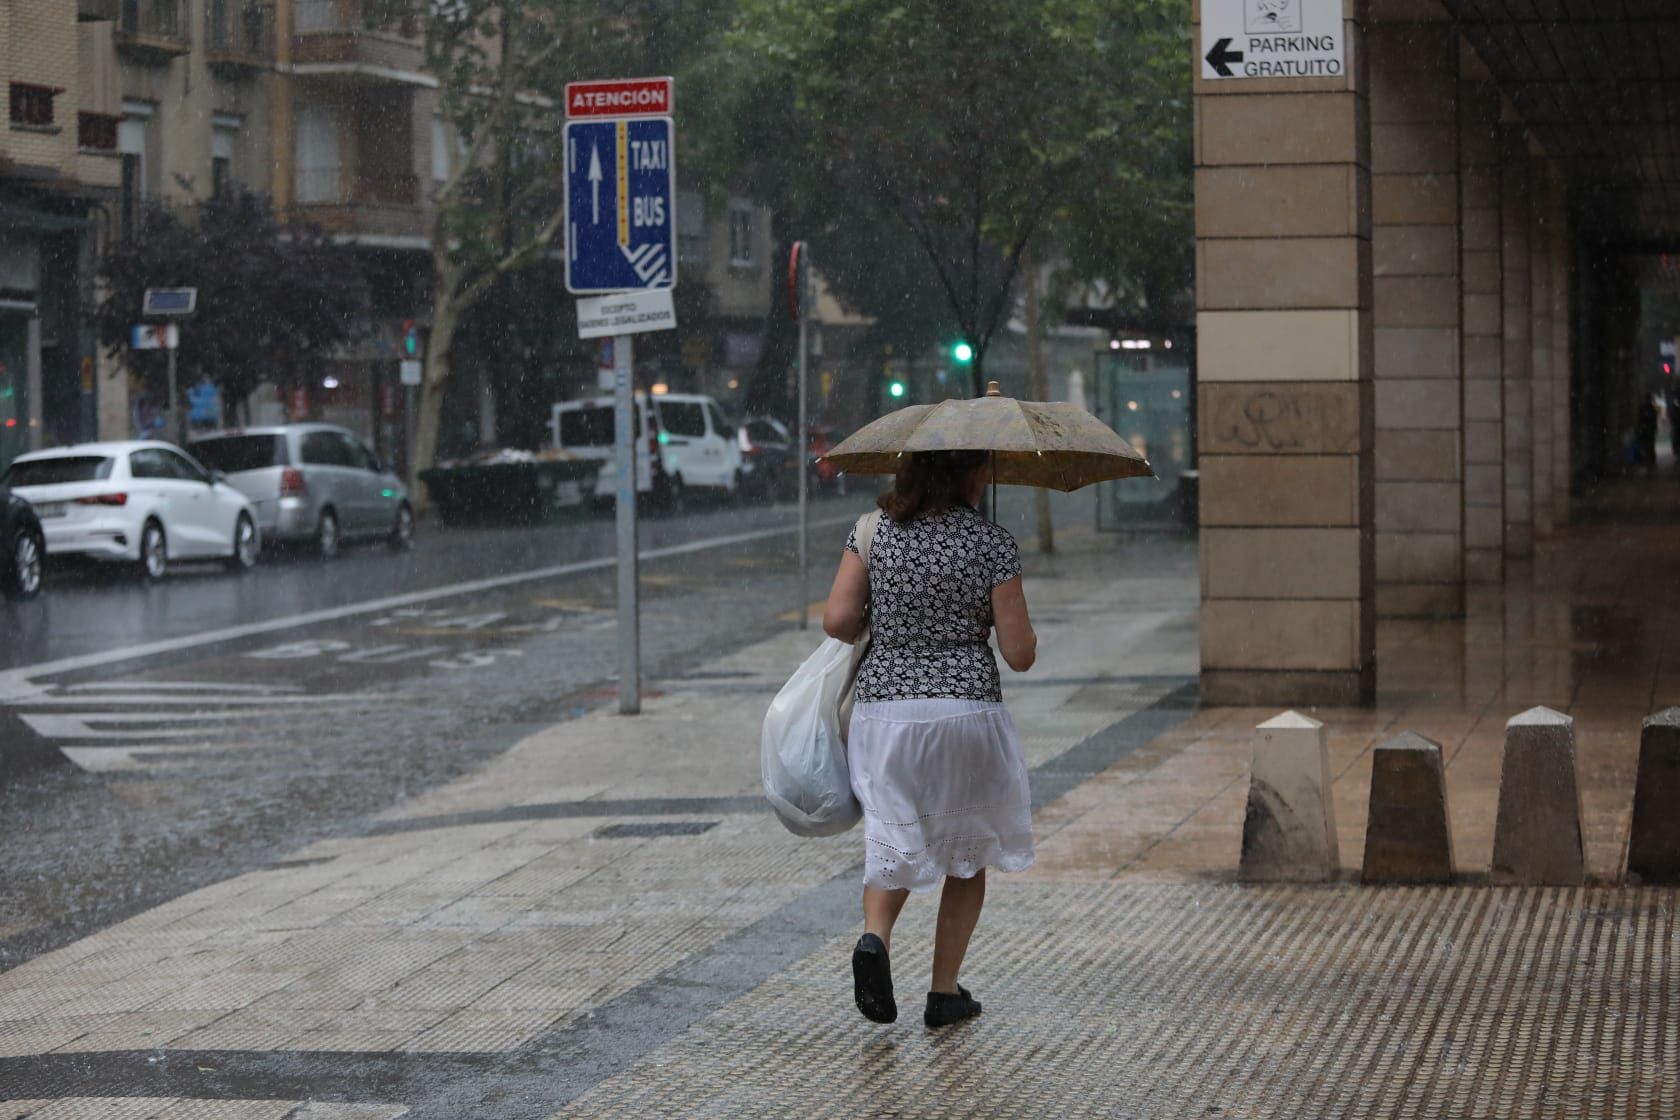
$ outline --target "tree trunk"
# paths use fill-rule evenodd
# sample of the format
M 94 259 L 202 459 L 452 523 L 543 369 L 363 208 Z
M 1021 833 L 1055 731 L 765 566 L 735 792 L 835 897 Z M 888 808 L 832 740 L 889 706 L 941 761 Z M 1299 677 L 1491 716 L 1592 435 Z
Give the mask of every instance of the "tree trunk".
M 429 499 L 419 478 L 420 472 L 434 466 L 446 386 L 451 373 L 450 350 L 462 311 L 452 293 L 453 285 L 444 278 L 435 291 L 432 324 L 425 351 L 422 382 L 419 393 L 419 409 L 415 429 L 415 443 L 411 457 L 409 486 L 416 514 L 422 512 L 429 506 Z
M 1047 398 L 1047 373 L 1044 359 L 1041 314 L 1041 278 L 1036 253 L 1030 246 L 1026 251 L 1023 263 L 1027 286 L 1025 296 L 1025 320 L 1029 382 L 1028 397 L 1036 402 Z M 1055 551 L 1050 492 L 1038 487 L 1035 491 L 1036 523 L 1040 552 L 1048 556 Z

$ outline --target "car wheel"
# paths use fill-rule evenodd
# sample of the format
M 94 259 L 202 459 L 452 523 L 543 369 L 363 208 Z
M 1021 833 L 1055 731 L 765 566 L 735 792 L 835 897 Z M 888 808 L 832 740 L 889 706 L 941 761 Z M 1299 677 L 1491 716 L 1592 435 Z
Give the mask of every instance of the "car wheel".
M 44 549 L 41 541 L 26 528 L 19 528 L 15 533 L 10 551 L 10 563 L 4 584 L 5 591 L 11 598 L 26 599 L 34 597 L 39 591 L 42 583 L 44 566 Z
M 168 550 L 166 534 L 161 524 L 155 520 L 148 520 L 142 529 L 139 553 L 139 563 L 142 576 L 149 581 L 160 581 L 166 576 L 168 568 Z
M 336 512 L 329 508 L 321 513 L 315 537 L 315 550 L 320 559 L 329 560 L 337 556 L 341 542 L 339 525 Z
M 251 570 L 257 562 L 260 545 L 253 522 L 248 514 L 242 513 L 238 517 L 234 533 L 232 552 L 226 563 L 229 570 L 241 573 Z
M 412 548 L 414 543 L 414 516 L 411 506 L 404 501 L 399 507 L 393 527 L 388 539 L 388 544 L 391 549 L 397 551 L 406 551 Z

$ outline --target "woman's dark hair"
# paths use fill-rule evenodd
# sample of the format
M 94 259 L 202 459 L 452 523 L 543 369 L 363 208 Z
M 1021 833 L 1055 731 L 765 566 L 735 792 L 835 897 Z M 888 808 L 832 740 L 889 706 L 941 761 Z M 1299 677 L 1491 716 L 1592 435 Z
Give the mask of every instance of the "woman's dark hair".
M 911 452 L 906 465 L 896 473 L 893 489 L 879 498 L 878 505 L 895 523 L 902 523 L 931 512 L 939 511 L 966 500 L 966 488 L 971 473 L 988 461 L 988 452 L 973 450 Z

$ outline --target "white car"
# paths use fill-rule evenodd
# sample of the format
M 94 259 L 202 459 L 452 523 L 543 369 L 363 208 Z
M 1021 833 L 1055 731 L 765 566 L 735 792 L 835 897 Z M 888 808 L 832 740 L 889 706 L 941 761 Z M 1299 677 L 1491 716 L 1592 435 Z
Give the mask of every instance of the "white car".
M 100 560 L 138 564 L 147 579 L 162 579 L 171 560 L 218 559 L 235 572 L 249 570 L 256 562 L 261 543 L 250 500 L 174 445 L 150 440 L 84 444 L 25 454 L 14 460 L 2 481 L 33 505 L 40 520 L 48 557 L 83 556 Z
M 702 490 L 733 497 L 741 491 L 745 475 L 742 447 L 737 428 L 713 397 L 693 394 L 635 394 L 637 422 L 635 436 L 637 490 L 666 505 L 681 505 L 685 491 Z M 597 477 L 595 498 L 610 502 L 616 491 L 614 398 L 605 396 L 553 404 L 551 411 L 551 437 L 555 447 L 604 464 Z

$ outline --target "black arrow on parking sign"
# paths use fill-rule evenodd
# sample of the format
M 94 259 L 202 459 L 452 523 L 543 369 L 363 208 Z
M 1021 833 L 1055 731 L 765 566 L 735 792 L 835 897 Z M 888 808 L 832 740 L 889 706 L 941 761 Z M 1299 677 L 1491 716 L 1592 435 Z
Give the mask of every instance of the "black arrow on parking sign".
M 1230 77 L 1234 76 L 1229 64 L 1242 62 L 1245 54 L 1241 51 L 1230 51 L 1228 48 L 1232 40 L 1228 38 L 1220 38 L 1204 58 L 1212 66 L 1221 77 Z

